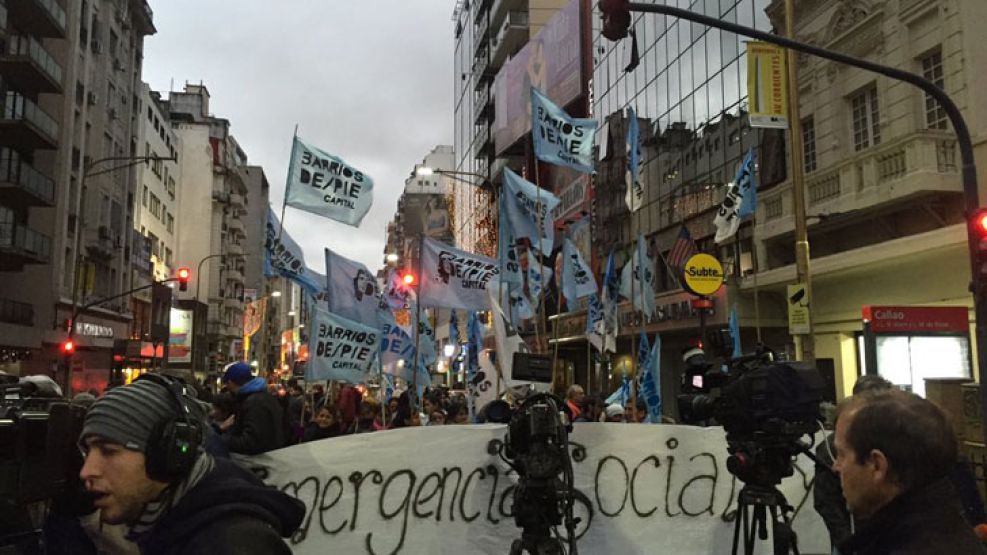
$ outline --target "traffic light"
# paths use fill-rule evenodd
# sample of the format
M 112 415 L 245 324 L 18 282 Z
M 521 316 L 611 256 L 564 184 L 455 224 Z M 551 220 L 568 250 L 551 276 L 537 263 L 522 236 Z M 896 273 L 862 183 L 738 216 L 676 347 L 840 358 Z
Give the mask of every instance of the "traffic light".
M 185 267 L 182 267 L 177 270 L 176 274 L 179 284 L 179 290 L 185 292 L 188 288 L 188 283 L 191 276 L 191 272 L 189 268 Z
M 405 272 L 401 277 L 401 281 L 405 286 L 410 287 L 414 285 L 416 280 L 415 275 L 410 272 Z
M 67 338 L 60 346 L 60 351 L 63 355 L 68 356 L 72 356 L 75 352 L 76 346 L 73 340 Z
M 978 299 L 987 291 L 987 208 L 983 208 L 975 212 L 969 222 L 972 244 L 975 245 L 973 255 L 973 266 L 974 270 L 973 281 L 973 292 Z
M 602 32 L 603 36 L 612 41 L 617 41 L 627 37 L 631 21 L 631 18 L 628 5 L 628 0 L 599 0 L 599 7 L 603 21 L 603 28 Z

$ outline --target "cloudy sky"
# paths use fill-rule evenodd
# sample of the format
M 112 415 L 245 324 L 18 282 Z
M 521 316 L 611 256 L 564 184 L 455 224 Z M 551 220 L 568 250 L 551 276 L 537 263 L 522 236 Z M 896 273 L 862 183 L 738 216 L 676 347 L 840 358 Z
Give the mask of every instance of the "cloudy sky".
M 435 145 L 453 143 L 453 0 L 236 0 L 150 0 L 158 33 L 145 41 L 144 79 L 157 91 L 181 90 L 186 82 L 206 84 L 211 95 L 210 108 L 214 115 L 231 120 L 232 131 L 253 164 L 263 166 L 271 186 L 270 203 L 280 210 L 294 125 L 299 124 L 299 136 L 372 175 L 375 182 L 375 203 L 358 229 L 288 207 L 284 227 L 303 248 L 308 266 L 322 273 L 325 245 L 376 270 L 382 263 L 386 223 L 392 219 L 400 192 L 410 171 Z

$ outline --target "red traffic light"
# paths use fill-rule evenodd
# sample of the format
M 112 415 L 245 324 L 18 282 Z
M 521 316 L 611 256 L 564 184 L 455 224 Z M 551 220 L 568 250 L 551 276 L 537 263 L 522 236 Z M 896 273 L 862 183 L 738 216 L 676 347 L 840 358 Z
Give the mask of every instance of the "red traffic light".
M 189 280 L 191 276 L 191 270 L 187 267 L 181 267 L 177 269 L 176 274 L 179 284 L 179 291 L 186 291 L 187 289 Z
M 981 235 L 987 235 L 987 210 L 983 210 L 974 215 L 973 223 L 975 230 Z
M 75 344 L 73 340 L 65 340 L 60 347 L 61 352 L 66 355 L 70 355 L 74 353 L 76 348 Z
M 602 35 L 613 42 L 624 38 L 628 35 L 631 19 L 628 4 L 628 0 L 600 0 L 598 5 L 600 10 L 603 23 Z
M 404 274 L 403 274 L 401 279 L 403 283 L 407 286 L 412 286 L 415 282 L 415 275 L 409 272 Z

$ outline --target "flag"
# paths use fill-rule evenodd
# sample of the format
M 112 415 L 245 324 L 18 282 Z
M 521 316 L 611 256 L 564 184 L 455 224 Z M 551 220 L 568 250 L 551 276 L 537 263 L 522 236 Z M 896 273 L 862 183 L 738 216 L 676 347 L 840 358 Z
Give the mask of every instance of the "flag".
M 362 263 L 349 259 L 326 247 L 325 252 L 326 259 L 327 281 L 329 293 L 328 311 L 369 326 L 379 326 L 378 313 L 381 307 L 377 282 L 375 276 Z
M 625 375 L 622 380 L 621 386 L 605 400 L 605 405 L 618 404 L 621 406 L 626 406 L 627 402 L 631 399 L 631 381 L 629 377 Z
M 391 269 L 388 273 L 387 283 L 383 297 L 388 306 L 392 309 L 399 309 L 408 308 L 414 300 L 414 290 L 408 285 L 404 283 L 399 272 L 395 269 Z
M 533 310 L 538 308 L 544 284 L 551 281 L 553 274 L 552 269 L 547 266 L 541 264 L 540 260 L 533 250 L 527 250 L 528 266 L 527 271 L 529 300 Z
M 490 291 L 488 296 L 492 322 L 495 337 L 497 358 L 501 370 L 501 374 L 509 387 L 525 383 L 517 380 L 513 380 L 511 371 L 513 364 L 514 353 L 519 352 L 525 353 L 529 352 L 528 346 L 518 334 L 516 330 L 508 320 L 495 296 L 494 292 Z
M 382 374 L 383 380 L 385 402 L 389 402 L 393 396 L 395 388 L 394 380 L 392 376 L 388 374 Z
M 305 143 L 296 136 L 293 143 L 285 194 L 285 204 L 290 206 L 353 226 L 357 228 L 372 205 L 373 181 L 369 176 L 337 157 Z
M 496 284 L 499 273 L 497 261 L 491 258 L 467 252 L 429 238 L 424 238 L 422 253 L 422 274 L 420 278 L 420 301 L 423 306 L 470 310 L 482 310 L 488 305 L 487 290 L 491 283 Z
M 743 218 L 754 213 L 756 198 L 756 184 L 753 174 L 753 149 L 749 149 L 738 169 L 734 182 L 728 184 L 726 195 L 714 219 L 714 223 L 717 229 L 714 241 L 718 244 L 729 239 L 735 235 Z
M 587 339 L 594 348 L 601 352 L 604 350 L 605 334 L 604 309 L 602 302 L 599 295 L 594 293 L 589 299 L 587 311 L 587 319 L 585 333 Z
M 459 346 L 460 336 L 458 318 L 456 310 L 452 310 L 450 315 L 449 326 L 449 339 L 451 344 L 458 350 Z M 455 350 L 452 357 L 455 358 Z
M 565 166 L 584 173 L 594 173 L 593 149 L 598 122 L 591 118 L 572 118 L 564 110 L 557 106 L 536 88 L 532 86 L 531 91 L 532 121 L 532 131 L 535 155 L 539 160 L 560 166 Z
M 410 382 L 413 378 L 415 344 L 411 331 L 396 322 L 392 322 L 381 325 L 380 354 L 381 369 L 383 373 L 398 376 Z
M 553 248 L 554 230 L 552 211 L 560 204 L 560 199 L 553 194 L 524 179 L 506 167 L 503 176 L 503 189 L 500 196 L 503 220 L 500 228 L 507 227 L 515 240 L 525 238 L 531 241 L 532 246 L 544 254 L 551 253 Z
M 625 196 L 625 202 L 631 212 L 635 212 L 643 206 L 644 200 L 644 191 L 639 179 L 639 170 L 641 154 L 640 147 L 639 123 L 634 108 L 628 107 L 628 127 L 626 139 L 627 167 L 625 174 L 626 191 Z
M 326 282 L 319 274 L 313 271 L 306 266 L 301 248 L 282 228 L 274 211 L 268 206 L 265 235 L 264 264 L 264 274 L 268 277 L 285 277 L 293 281 L 303 288 L 309 295 L 316 296 L 324 291 Z
M 569 238 L 564 238 L 562 253 L 563 258 L 562 269 L 562 290 L 564 297 L 573 303 L 576 299 L 596 294 L 597 286 L 591 270 L 583 258 L 579 250 Z
M 423 317 L 418 321 L 417 326 L 419 336 L 418 341 L 419 354 L 418 356 L 419 364 L 427 367 L 437 361 L 437 352 L 435 344 L 435 333 L 427 316 L 422 314 Z
M 319 306 L 313 306 L 312 318 L 310 324 L 309 359 L 306 365 L 305 376 L 306 382 L 334 380 L 355 384 L 365 382 L 376 362 L 380 343 L 380 333 L 377 328 L 368 326 L 332 313 Z
M 680 272 L 690 257 L 698 253 L 698 250 L 687 228 L 683 225 L 680 229 L 679 235 L 670 250 L 667 261 L 670 267 L 676 271 Z
M 499 226 L 500 230 L 498 240 L 498 260 L 501 272 L 500 277 L 500 281 L 506 284 L 515 284 L 519 285 L 523 284 L 524 278 L 520 266 L 516 239 L 510 229 L 506 226 Z
M 614 254 L 612 249 L 608 257 L 601 294 L 600 304 L 602 312 L 602 317 L 594 323 L 594 335 L 602 336 L 601 346 L 596 348 L 602 352 L 616 352 L 616 341 L 619 326 L 618 315 L 619 293 L 620 286 L 616 268 Z
M 734 305 L 731 310 L 728 322 L 728 330 L 732 340 L 733 347 L 731 356 L 735 358 L 739 357 L 743 354 L 742 350 L 739 326 L 736 305 Z
M 466 354 L 467 358 L 467 377 L 466 381 L 468 390 L 467 401 L 471 421 L 475 413 L 475 406 L 474 401 L 478 394 L 475 388 L 475 378 L 479 369 L 479 351 L 482 347 L 482 340 L 479 323 L 476 312 L 470 312 L 468 317 L 467 330 L 468 337 Z
M 641 396 L 645 402 L 648 413 L 648 420 L 652 423 L 661 423 L 662 404 L 661 395 L 660 366 L 661 337 L 656 333 L 653 346 L 650 352 L 641 354 L 644 358 L 640 365 L 638 374 L 639 390 Z M 642 330 L 642 351 L 647 349 L 647 339 Z
M 633 306 L 642 311 L 647 319 L 652 319 L 656 311 L 655 292 L 655 273 L 654 262 L 647 254 L 643 236 L 639 235 L 636 248 L 633 253 L 631 259 L 622 270 L 620 286 L 620 295 L 631 300 Z

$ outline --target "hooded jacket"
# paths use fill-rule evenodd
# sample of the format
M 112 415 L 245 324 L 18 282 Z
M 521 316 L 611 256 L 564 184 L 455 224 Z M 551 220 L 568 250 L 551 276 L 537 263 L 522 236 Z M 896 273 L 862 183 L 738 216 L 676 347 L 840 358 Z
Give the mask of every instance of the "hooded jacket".
M 144 555 L 217 555 L 290 554 L 291 550 L 283 539 L 295 532 L 305 515 L 305 507 L 302 502 L 266 485 L 253 475 L 230 461 L 217 459 L 214 469 L 197 484 L 147 532 L 141 535 L 137 542 Z
M 276 398 L 267 391 L 266 381 L 262 378 L 255 378 L 242 386 L 236 396 L 236 403 L 235 421 L 232 429 L 223 435 L 223 440 L 230 452 L 248 455 L 254 455 L 281 448 L 285 445 L 284 430 L 284 410 Z

